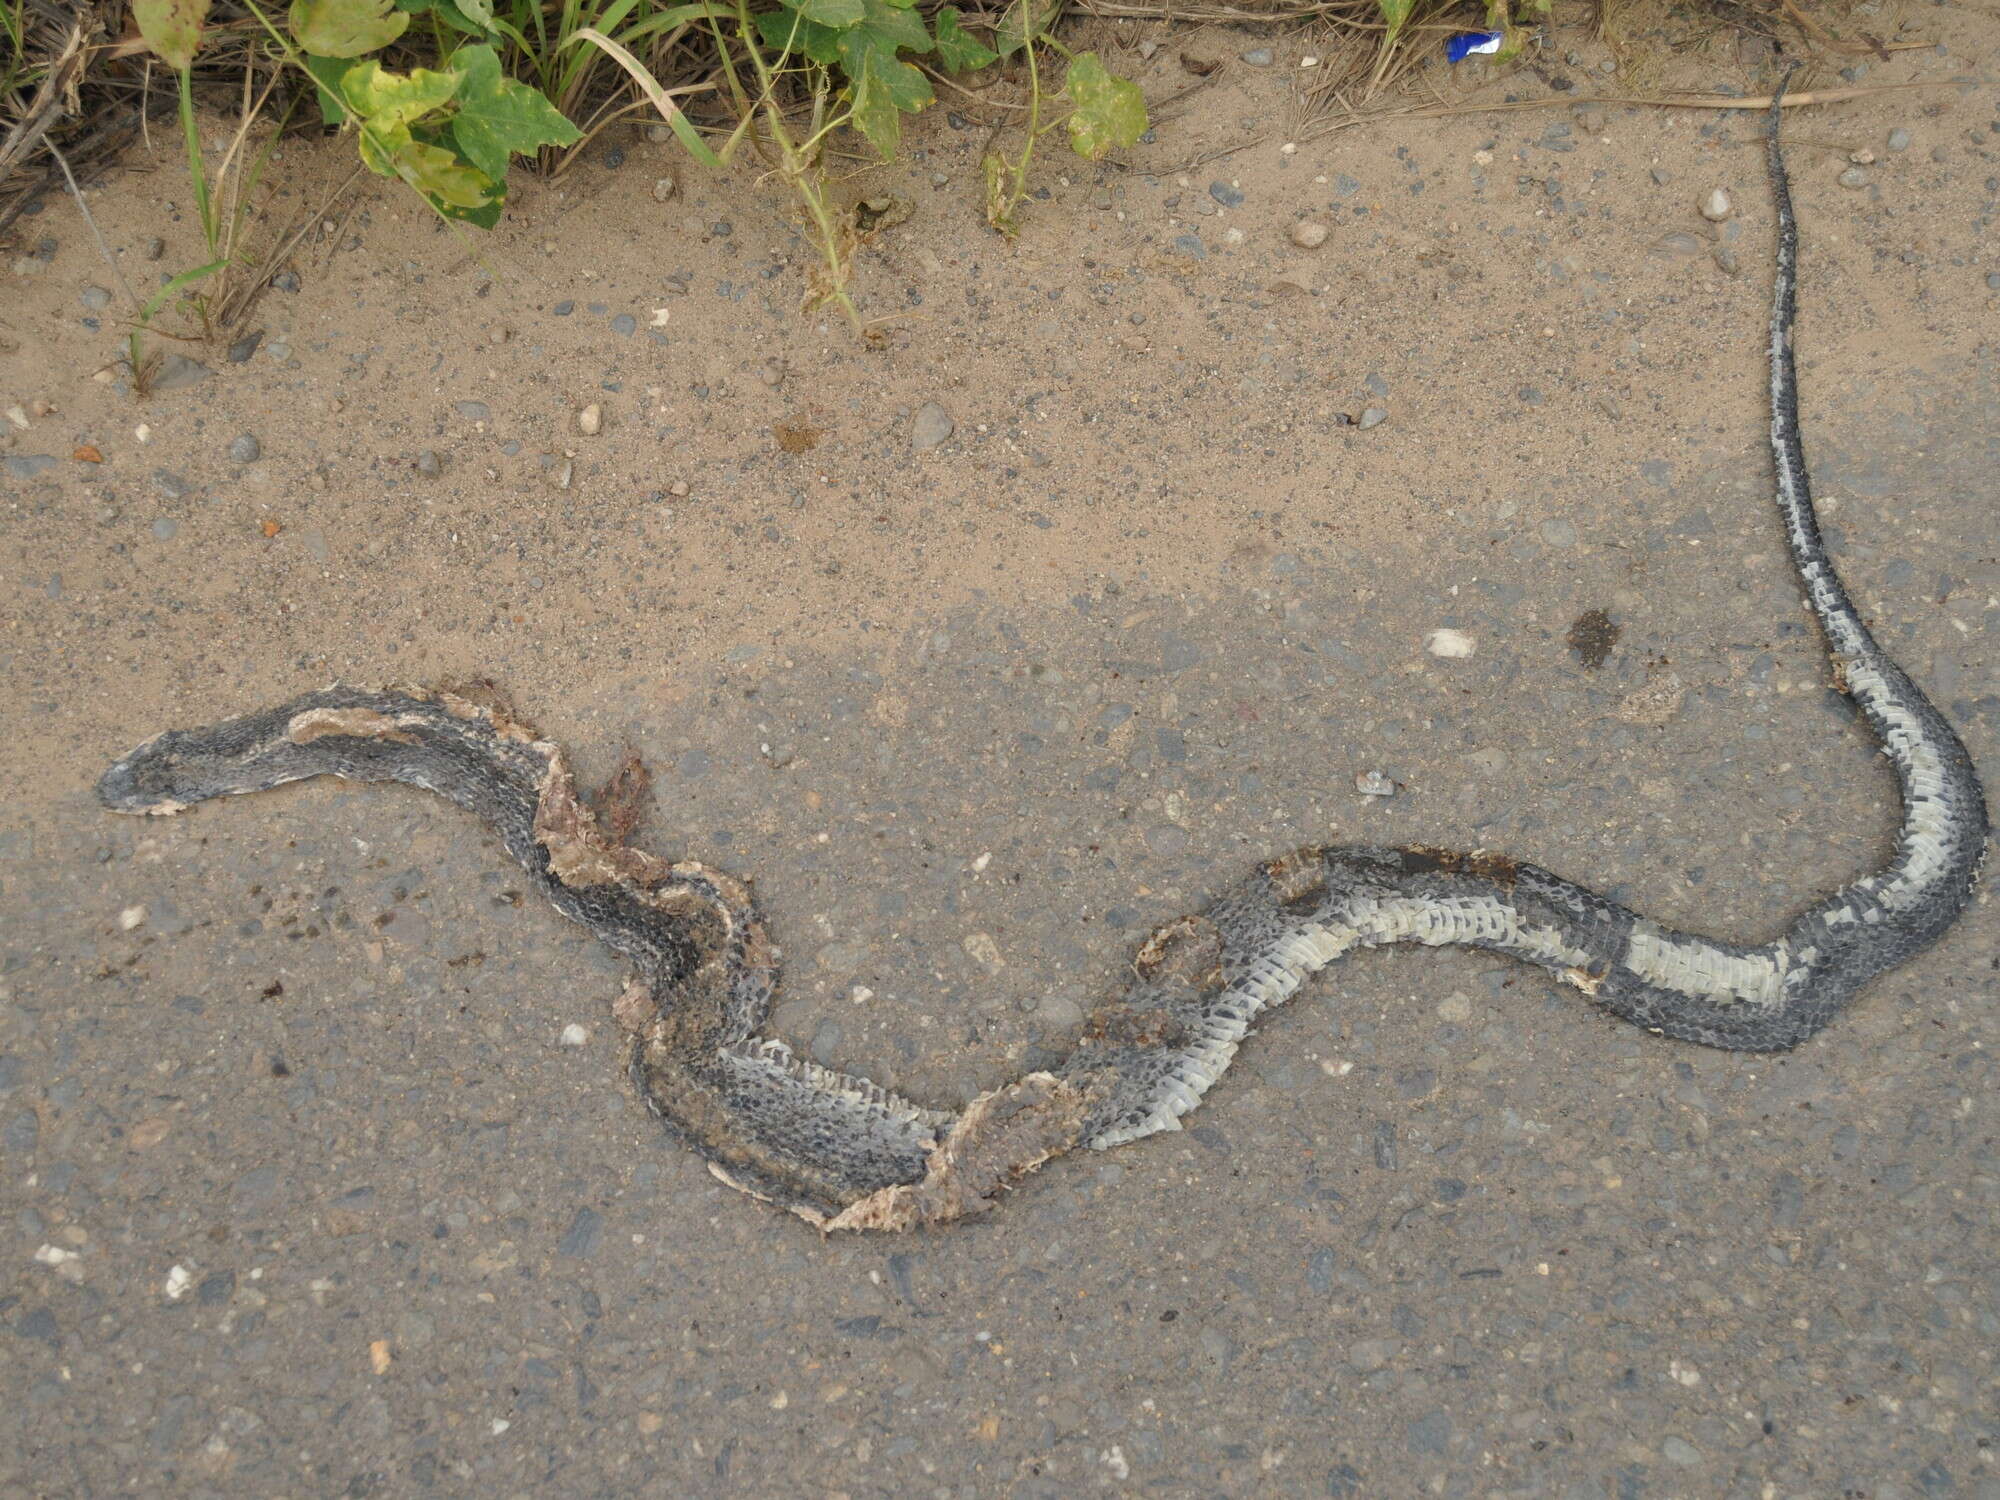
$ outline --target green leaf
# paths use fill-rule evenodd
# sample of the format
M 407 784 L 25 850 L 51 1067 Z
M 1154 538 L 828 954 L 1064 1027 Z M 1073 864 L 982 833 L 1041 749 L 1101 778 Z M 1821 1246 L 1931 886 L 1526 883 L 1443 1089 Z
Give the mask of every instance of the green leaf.
M 1033 36 L 1044 36 L 1059 18 L 1063 0 L 1014 0 L 993 30 L 998 57 L 1009 58 L 1024 46 L 1023 28 L 1024 10 L 1028 12 L 1028 23 Z
M 491 0 L 467 0 L 463 6 L 453 0 L 394 0 L 396 10 L 413 15 L 431 15 L 461 35 L 486 36 L 499 34 L 493 17 Z
M 1137 85 L 1108 71 L 1094 52 L 1078 53 L 1067 69 L 1066 88 L 1074 107 L 1066 123 L 1073 150 L 1086 159 L 1099 160 L 1113 147 L 1130 147 L 1147 129 L 1147 116 L 1142 93 Z
M 341 80 L 350 69 L 360 65 L 355 60 L 318 57 L 308 54 L 303 57 L 304 66 L 314 80 L 323 123 L 337 126 L 345 124 L 351 112 L 342 100 Z
M 510 154 L 530 155 L 545 145 L 570 145 L 581 139 L 581 133 L 539 90 L 503 75 L 498 55 L 492 47 L 480 44 L 460 47 L 451 56 L 446 65 L 461 76 L 457 92 L 458 112 L 452 121 L 452 136 L 467 162 L 497 184 L 505 179 Z
M 917 68 L 897 58 L 897 50 L 928 51 L 933 44 L 920 19 L 913 14 L 893 9 L 880 0 L 866 0 L 869 15 L 863 23 L 839 34 L 838 48 L 841 65 L 848 78 L 852 123 L 871 141 L 884 161 L 891 159 L 900 141 L 900 113 L 916 113 L 933 101 L 929 80 Z
M 1378 7 L 1386 24 L 1386 34 L 1382 45 L 1386 47 L 1394 43 L 1413 11 L 1415 0 L 1377 0 Z
M 781 54 L 797 52 L 824 66 L 830 66 L 839 60 L 840 32 L 801 18 L 792 12 L 781 9 L 759 13 L 754 20 L 763 43 Z
M 395 10 L 389 0 L 293 0 L 289 13 L 289 25 L 294 37 L 306 52 L 324 57 L 351 58 L 375 51 L 398 39 L 410 23 L 408 14 Z
M 864 0 L 864 17 L 857 30 L 868 33 L 880 46 L 922 53 L 932 51 L 933 41 L 921 18 L 911 12 L 880 0 Z
M 367 125 L 409 124 L 452 101 L 461 81 L 459 73 L 414 69 L 406 76 L 385 69 L 370 59 L 352 65 L 340 79 L 342 99 Z
M 202 24 L 209 9 L 209 0 L 133 0 L 133 15 L 140 34 L 149 47 L 176 71 L 188 69 L 198 49 Z
M 781 0 L 787 9 L 795 12 L 806 20 L 833 29 L 844 29 L 862 21 L 866 12 L 865 0 Z
M 955 7 L 947 6 L 937 11 L 935 19 L 936 49 L 938 57 L 948 71 L 959 73 L 976 71 L 996 62 L 998 54 L 980 42 L 962 27 L 960 13 Z

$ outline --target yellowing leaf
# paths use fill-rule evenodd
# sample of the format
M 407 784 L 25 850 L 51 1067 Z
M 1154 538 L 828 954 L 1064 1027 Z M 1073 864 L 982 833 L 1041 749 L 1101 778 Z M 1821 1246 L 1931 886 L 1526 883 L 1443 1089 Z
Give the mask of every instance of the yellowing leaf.
M 496 196 L 494 183 L 476 169 L 459 161 L 449 150 L 415 140 L 406 124 L 397 121 L 370 120 L 361 127 L 359 144 L 362 161 L 380 175 L 399 178 L 434 202 L 463 209 L 482 209 Z
M 1135 83 L 1109 72 L 1094 52 L 1079 53 L 1068 66 L 1065 86 L 1074 107 L 1066 125 L 1074 152 L 1087 159 L 1098 160 L 1114 147 L 1131 147 L 1147 129 L 1147 116 L 1142 93 Z
M 459 73 L 415 69 L 405 76 L 385 69 L 371 60 L 353 66 L 340 79 L 341 95 L 349 107 L 371 125 L 401 124 L 405 126 L 450 102 L 459 88 Z
M 188 68 L 198 49 L 201 27 L 209 8 L 209 0 L 134 0 L 133 15 L 140 34 L 150 48 L 176 71 Z
M 392 0 L 293 0 L 289 13 L 289 28 L 305 52 L 326 57 L 349 58 L 376 51 L 399 38 L 409 23 L 409 15 L 393 8 Z

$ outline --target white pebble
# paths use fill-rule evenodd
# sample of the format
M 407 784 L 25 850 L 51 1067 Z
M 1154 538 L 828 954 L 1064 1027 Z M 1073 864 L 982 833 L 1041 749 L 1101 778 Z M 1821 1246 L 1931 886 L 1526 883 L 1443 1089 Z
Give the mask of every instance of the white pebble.
M 1434 656 L 1447 659 L 1465 659 L 1474 655 L 1477 644 L 1471 635 L 1455 629 L 1442 628 L 1430 632 L 1425 639 L 1425 649 Z
M 1309 249 L 1316 248 L 1326 241 L 1329 231 L 1325 224 L 1311 220 L 1302 220 L 1293 225 L 1290 232 L 1291 240 L 1298 246 Z
M 121 930 L 130 932 L 144 924 L 148 916 L 147 908 L 143 905 L 134 905 L 125 908 L 119 913 L 118 923 Z
M 571 1048 L 580 1048 L 586 1046 L 590 1038 L 590 1034 L 587 1028 L 577 1023 L 570 1023 L 563 1028 L 559 1039 L 561 1045 Z
M 595 402 L 583 407 L 577 416 L 577 426 L 582 435 L 593 436 L 601 432 L 603 417 L 601 406 Z
M 185 1267 L 176 1263 L 168 1272 L 162 1289 L 169 1300 L 178 1300 L 192 1283 L 192 1273 Z
M 962 940 L 962 948 L 976 963 L 990 972 L 996 972 L 1005 966 L 994 937 L 984 932 L 975 932 L 966 935 Z
M 1719 223 L 1729 218 L 1733 210 L 1731 199 L 1724 190 L 1717 188 L 1710 192 L 1700 205 L 1700 213 L 1706 220 Z

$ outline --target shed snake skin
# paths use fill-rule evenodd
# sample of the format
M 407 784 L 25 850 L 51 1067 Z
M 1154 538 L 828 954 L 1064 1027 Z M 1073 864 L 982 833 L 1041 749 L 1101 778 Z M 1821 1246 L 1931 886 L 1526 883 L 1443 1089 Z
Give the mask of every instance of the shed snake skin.
M 1793 355 L 1797 235 L 1772 103 L 1768 164 L 1779 234 L 1769 339 L 1770 437 L 1784 537 L 1840 686 L 1877 736 L 1897 778 L 1904 813 L 1893 853 L 1879 869 L 1812 904 L 1772 941 L 1747 947 L 1669 929 L 1542 868 L 1491 853 L 1347 846 L 1302 849 L 1265 863 L 1204 911 L 1164 925 L 1138 950 L 1125 991 L 1095 1008 L 1067 1060 L 988 1092 L 960 1110 L 929 1109 L 863 1079 L 822 1068 L 761 1033 L 778 979 L 778 955 L 745 883 L 694 862 L 671 863 L 608 838 L 579 796 L 562 751 L 501 711 L 448 693 L 333 688 L 206 728 L 161 734 L 118 761 L 98 783 L 102 804 L 118 812 L 166 814 L 210 798 L 318 776 L 407 783 L 439 793 L 489 822 L 544 896 L 623 955 L 634 974 L 614 1011 L 633 1038 L 632 1073 L 645 1102 L 727 1182 L 829 1229 L 903 1229 L 973 1214 L 1041 1163 L 1083 1145 L 1104 1149 L 1174 1128 L 1222 1076 L 1253 1025 L 1323 967 L 1350 952 L 1389 944 L 1458 945 L 1500 952 L 1550 971 L 1609 1013 L 1667 1037 L 1738 1051 L 1790 1049 L 1824 1027 L 1870 981 L 1933 943 L 1968 905 L 1989 832 L 1981 785 L 1959 736 L 1868 632 L 1820 541 L 1800 435 Z

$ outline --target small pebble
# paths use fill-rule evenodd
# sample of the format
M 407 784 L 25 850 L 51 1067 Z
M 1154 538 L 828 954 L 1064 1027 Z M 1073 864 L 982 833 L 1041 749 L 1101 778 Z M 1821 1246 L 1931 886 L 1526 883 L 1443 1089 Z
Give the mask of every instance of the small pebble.
M 595 436 L 601 431 L 603 419 L 602 408 L 598 403 L 591 403 L 580 410 L 576 419 L 578 429 L 584 436 Z
M 1255 67 L 1269 67 L 1274 61 L 1275 55 L 1272 49 L 1264 47 L 1248 49 L 1240 54 L 1241 59 L 1245 64 Z
M 939 447 L 953 435 L 955 423 L 943 407 L 934 402 L 925 402 L 916 411 L 911 424 L 910 444 L 913 451 L 925 451 Z
M 1911 132 L 1905 128 L 1898 127 L 1890 131 L 1887 138 L 1887 149 L 1893 152 L 1901 152 L 1908 149 L 1912 140 Z
M 277 291 L 288 293 L 296 293 L 300 288 L 301 282 L 296 272 L 288 271 L 283 271 L 272 277 L 270 284 Z
M 263 340 L 264 334 L 262 330 L 257 330 L 236 340 L 228 347 L 227 356 L 230 363 L 245 363 L 256 353 Z
M 172 540 L 178 531 L 178 522 L 170 518 L 156 518 L 151 527 L 153 534 L 157 540 L 166 541 Z
M 151 389 L 155 392 L 165 392 L 190 387 L 211 376 L 213 372 L 208 366 L 179 353 L 169 353 L 162 357 L 152 374 Z
M 1849 159 L 1854 165 L 1866 166 L 1874 164 L 1876 160 L 1874 153 L 1866 149 L 1860 149 L 1850 153 Z
M 416 460 L 416 467 L 419 473 L 427 477 L 437 478 L 442 472 L 443 464 L 438 454 L 433 450 L 426 449 L 419 453 Z
M 1385 409 L 1378 406 L 1370 406 L 1363 411 L 1356 424 L 1360 428 L 1364 430 L 1380 425 L 1388 419 L 1388 413 Z
M 165 253 L 166 245 L 165 240 L 160 237 L 150 237 L 145 242 L 143 249 L 144 258 L 150 262 L 155 262 L 161 259 Z
M 1245 194 L 1238 188 L 1226 182 L 1217 180 L 1209 185 L 1208 192 L 1211 198 L 1223 207 L 1238 207 L 1245 201 Z
M 1664 167 L 1653 167 L 1650 173 L 1651 178 L 1656 185 L 1666 186 L 1674 179 L 1671 171 Z
M 90 286 L 85 288 L 80 297 L 81 304 L 87 309 L 93 311 L 100 311 L 108 307 L 111 301 L 111 294 L 107 289 L 96 286 Z
M 591 1036 L 587 1028 L 577 1023 L 570 1023 L 563 1028 L 559 1039 L 562 1046 L 572 1048 L 580 1048 L 586 1046 Z
M 255 462 L 261 455 L 261 444 L 257 437 L 246 432 L 234 438 L 228 446 L 227 455 L 231 462 L 239 464 L 247 464 Z
M 1840 172 L 1837 181 L 1844 188 L 1857 189 L 1867 186 L 1870 180 L 1868 174 L 1857 166 L 1851 166 Z
M 1329 231 L 1325 224 L 1311 220 L 1303 220 L 1293 224 L 1290 232 L 1290 236 L 1294 244 L 1307 249 L 1317 248 L 1327 240 Z
M 1702 1463 L 1701 1451 L 1685 1439 L 1675 1436 L 1669 1436 L 1662 1442 L 1662 1456 L 1670 1462 L 1683 1467 L 1690 1467 Z
M 1720 223 L 1729 218 L 1732 212 L 1732 204 L 1727 192 L 1717 187 L 1707 195 L 1700 205 L 1699 211 L 1704 218 L 1712 222 Z
M 1378 770 L 1370 770 L 1356 774 L 1354 781 L 1357 792 L 1366 796 L 1386 798 L 1395 796 L 1398 785 L 1390 778 Z
M 690 486 L 686 481 L 678 480 L 669 485 L 669 494 L 676 498 L 686 498 L 690 493 Z
M 1732 248 L 1725 246 L 1718 246 L 1713 253 L 1713 259 L 1718 269 L 1731 276 L 1738 274 L 1740 267 L 1737 255 Z
M 1425 649 L 1431 654 L 1442 659 L 1469 659 L 1476 652 L 1476 643 L 1473 637 L 1466 633 L 1455 629 L 1443 628 L 1431 631 L 1425 638 Z
M 678 184 L 673 176 L 664 176 L 656 179 L 651 193 L 656 202 L 667 202 L 675 196 Z

